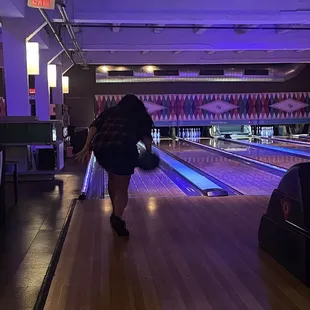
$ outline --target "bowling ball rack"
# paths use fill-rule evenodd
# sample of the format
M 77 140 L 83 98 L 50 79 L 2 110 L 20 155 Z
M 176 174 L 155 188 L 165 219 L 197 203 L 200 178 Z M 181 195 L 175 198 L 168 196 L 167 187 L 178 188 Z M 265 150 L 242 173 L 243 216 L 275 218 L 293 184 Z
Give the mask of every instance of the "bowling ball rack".
M 265 214 L 262 216 L 259 228 L 258 239 L 260 247 L 277 261 L 292 274 L 310 288 L 310 193 L 308 184 L 310 183 L 310 163 L 300 163 L 290 168 L 283 177 L 280 182 L 278 188 L 273 191 Z

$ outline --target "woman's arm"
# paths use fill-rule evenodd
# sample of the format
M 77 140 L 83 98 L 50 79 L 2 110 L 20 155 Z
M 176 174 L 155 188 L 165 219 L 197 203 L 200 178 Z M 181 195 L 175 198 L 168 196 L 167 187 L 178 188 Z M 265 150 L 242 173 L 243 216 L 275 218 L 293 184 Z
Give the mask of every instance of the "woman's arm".
M 93 140 L 94 137 L 100 130 L 106 120 L 106 118 L 109 112 L 109 110 L 102 112 L 93 122 L 90 126 L 89 129 L 87 138 L 85 144 L 84 148 L 89 148 L 90 145 Z
M 85 144 L 84 148 L 88 148 L 89 150 L 89 147 L 93 139 L 97 132 L 97 128 L 95 126 L 91 126 L 88 132 L 88 134 Z
M 93 126 L 91 126 L 88 132 L 88 135 L 85 144 L 83 148 L 80 152 L 76 154 L 76 160 L 79 162 L 85 162 L 89 161 L 91 152 L 90 149 L 90 145 L 93 139 L 97 132 L 97 128 Z
M 94 137 L 100 129 L 104 121 L 104 113 L 101 113 L 94 121 L 90 126 L 89 129 L 87 138 L 85 144 L 83 148 L 76 156 L 77 161 L 80 162 L 85 162 L 89 160 L 91 151 L 90 150 L 90 145 L 93 140 Z

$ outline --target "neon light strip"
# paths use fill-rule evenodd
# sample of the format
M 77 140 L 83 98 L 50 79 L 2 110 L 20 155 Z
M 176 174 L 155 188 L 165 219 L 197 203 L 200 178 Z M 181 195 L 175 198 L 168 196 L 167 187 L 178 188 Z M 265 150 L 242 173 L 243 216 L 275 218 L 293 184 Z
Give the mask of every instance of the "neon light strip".
M 92 173 L 93 170 L 96 162 L 96 159 L 93 153 L 92 153 L 88 164 L 86 172 L 84 177 L 83 184 L 81 191 L 81 194 L 87 194 L 89 186 Z

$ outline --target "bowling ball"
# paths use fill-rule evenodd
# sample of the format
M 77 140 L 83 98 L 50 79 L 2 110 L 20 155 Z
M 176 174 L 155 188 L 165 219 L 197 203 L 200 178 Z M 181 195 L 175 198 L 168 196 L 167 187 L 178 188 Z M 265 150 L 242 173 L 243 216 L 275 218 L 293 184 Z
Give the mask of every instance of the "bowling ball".
M 148 152 L 144 152 L 140 154 L 139 158 L 138 167 L 143 170 L 145 171 L 149 171 L 154 170 L 159 167 L 160 159 L 156 154 Z

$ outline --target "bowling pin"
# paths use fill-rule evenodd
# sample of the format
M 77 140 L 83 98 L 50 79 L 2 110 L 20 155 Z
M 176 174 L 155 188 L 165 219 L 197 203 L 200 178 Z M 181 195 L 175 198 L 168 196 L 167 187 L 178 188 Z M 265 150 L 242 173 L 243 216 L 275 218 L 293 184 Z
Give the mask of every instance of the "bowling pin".
M 158 129 L 157 138 L 160 139 L 161 133 L 160 134 L 160 129 Z

